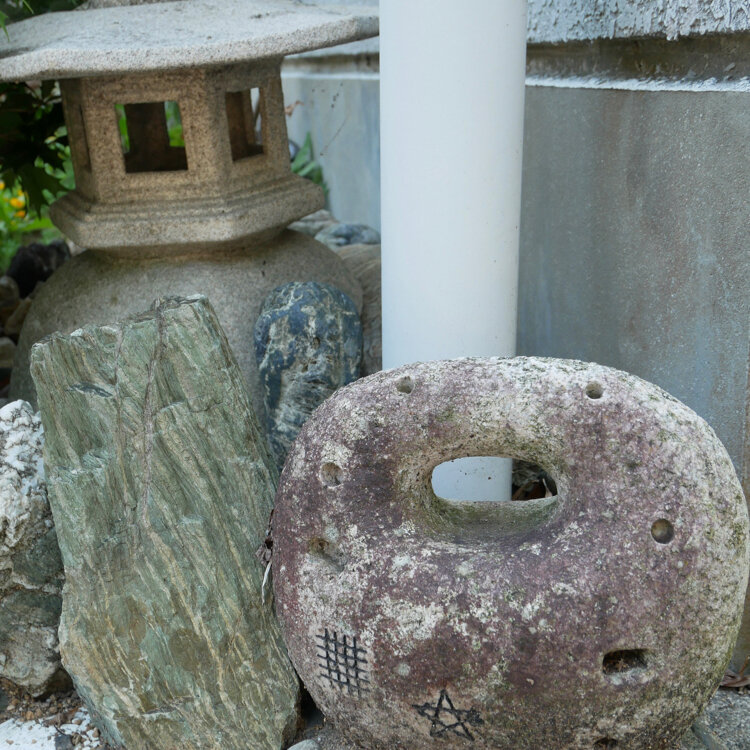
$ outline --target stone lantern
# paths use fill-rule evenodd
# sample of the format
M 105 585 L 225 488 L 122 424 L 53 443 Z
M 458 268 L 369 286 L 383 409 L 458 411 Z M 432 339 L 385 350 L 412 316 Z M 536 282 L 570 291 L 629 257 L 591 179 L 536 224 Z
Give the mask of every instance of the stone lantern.
M 69 332 L 87 323 L 108 323 L 148 306 L 156 297 L 202 293 L 211 299 L 254 395 L 255 404 L 262 409 L 252 345 L 253 326 L 265 296 L 276 286 L 291 281 L 316 281 L 336 285 L 361 307 L 361 289 L 335 253 L 306 236 L 284 229 L 292 221 L 324 206 L 323 190 L 291 172 L 280 73 L 282 56 L 377 35 L 377 14 L 370 9 L 319 7 L 289 0 L 94 0 L 81 10 L 42 15 L 10 26 L 10 40 L 0 42 L 0 80 L 59 79 L 77 187 L 51 207 L 51 218 L 63 232 L 86 251 L 67 264 L 39 291 L 21 333 L 12 382 L 12 397 L 34 400 L 33 385 L 27 372 L 30 345 L 55 330 Z

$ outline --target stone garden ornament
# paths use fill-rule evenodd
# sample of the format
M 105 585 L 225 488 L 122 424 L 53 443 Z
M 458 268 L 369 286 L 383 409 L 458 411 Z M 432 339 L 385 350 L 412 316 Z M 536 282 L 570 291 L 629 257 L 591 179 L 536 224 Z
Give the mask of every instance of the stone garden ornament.
M 283 56 L 377 35 L 377 9 L 318 7 L 289 0 L 180 0 L 132 4 L 127 0 L 98 0 L 84 10 L 47 14 L 13 24 L 0 40 L 0 80 L 59 79 L 77 187 L 51 207 L 51 218 L 66 235 L 87 251 L 64 266 L 38 295 L 19 340 L 12 385 L 14 395 L 34 401 L 33 385 L 27 371 L 30 345 L 55 330 L 71 331 L 85 324 L 110 322 L 146 308 L 158 296 L 200 293 L 209 296 L 252 390 L 256 409 L 262 416 L 263 404 L 253 350 L 253 327 L 263 301 L 272 289 L 287 282 L 312 280 L 337 286 L 361 308 L 362 293 L 358 283 L 335 253 L 306 235 L 283 230 L 289 223 L 325 205 L 322 188 L 291 173 L 280 71 Z
M 597 365 L 550 359 L 465 359 L 419 364 L 373 375 L 336 392 L 307 422 L 290 452 L 276 497 L 273 573 L 278 612 L 291 659 L 317 704 L 347 738 L 370 750 L 445 748 L 549 748 L 641 750 L 674 747 L 710 698 L 726 666 L 738 631 L 748 573 L 748 513 L 730 458 L 710 427 L 695 413 L 657 387 L 625 373 Z M 475 503 L 439 499 L 431 489 L 431 470 L 445 460 L 474 455 L 508 455 L 540 464 L 556 481 L 558 496 L 523 502 Z

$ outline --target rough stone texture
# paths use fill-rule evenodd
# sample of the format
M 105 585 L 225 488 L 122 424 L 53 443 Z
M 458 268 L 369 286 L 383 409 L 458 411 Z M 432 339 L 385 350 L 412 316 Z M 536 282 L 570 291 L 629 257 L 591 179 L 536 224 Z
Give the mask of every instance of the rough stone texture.
M 58 645 L 57 628 L 61 605 L 63 569 L 48 501 L 42 458 L 43 435 L 41 422 L 28 403 L 17 401 L 0 408 L 0 675 L 23 687 L 33 695 L 40 695 L 70 682 L 61 667 Z
M 252 236 L 267 238 L 290 222 L 324 205 L 323 189 L 291 172 L 284 106 L 279 73 L 280 58 L 204 69 L 103 76 L 60 82 L 77 188 L 54 203 L 50 216 L 57 226 L 80 247 L 140 254 L 166 254 L 241 244 Z M 185 143 L 184 147 L 171 147 L 163 105 L 166 100 L 178 102 Z M 124 155 L 115 108 L 125 101 L 130 148 Z M 254 125 L 256 115 L 261 119 L 262 145 L 256 142 Z M 258 89 L 258 100 L 253 104 L 250 90 Z
M 363 293 L 363 301 L 361 317 L 363 336 L 362 376 L 372 374 L 382 369 L 382 311 L 381 278 L 381 245 L 353 245 L 337 248 L 336 252 L 344 261 L 349 269 L 359 282 Z
M 329 211 L 321 209 L 289 225 L 289 229 L 303 233 L 314 238 L 318 233 L 327 228 L 338 223 L 334 218 Z
M 178 0 L 169 2 L 47 14 L 13 24 L 10 39 L 0 39 L 0 80 L 60 79 L 105 74 L 198 67 L 277 57 L 375 36 L 378 32 L 378 13 L 374 8 L 321 8 L 289 0 Z
M 261 604 L 263 568 L 254 555 L 265 536 L 276 474 L 237 365 L 216 316 L 205 298 L 159 301 L 152 310 L 117 325 L 83 328 L 66 337 L 56 333 L 34 349 L 33 368 L 45 430 L 45 460 L 50 498 L 66 574 L 60 630 L 61 657 L 90 711 L 110 742 L 131 750 L 142 748 L 280 748 L 295 728 L 298 686 L 268 600 Z
M 253 349 L 254 326 L 264 300 L 275 287 L 294 280 L 312 280 L 333 285 L 345 292 L 361 309 L 362 293 L 357 281 L 334 253 L 312 239 L 298 233 L 285 232 L 274 241 L 233 254 L 210 253 L 205 256 L 176 258 L 130 259 L 109 257 L 106 253 L 89 251 L 77 256 L 60 268 L 39 292 L 27 317 L 19 342 L 11 385 L 12 396 L 36 403 L 34 387 L 28 371 L 28 356 L 32 344 L 54 331 L 70 332 L 86 324 L 107 324 L 147 308 L 155 298 L 162 296 L 183 296 L 200 293 L 211 299 L 240 367 L 250 386 L 256 413 L 264 421 L 263 397 Z
M 18 305 L 13 312 L 7 319 L 3 325 L 4 332 L 10 335 L 17 336 L 21 331 L 27 315 L 32 303 L 32 299 L 28 297 L 20 301 Z
M 728 750 L 746 750 L 750 745 L 750 693 L 741 694 L 737 692 L 728 690 L 719 690 L 707 707 L 703 718 L 705 723 L 719 740 L 725 745 Z
M 17 283 L 14 278 L 6 275 L 0 277 L 0 310 L 13 309 L 18 304 L 20 296 L 20 291 Z
M 362 244 L 380 244 L 380 233 L 370 227 L 362 224 L 353 224 L 339 223 L 321 230 L 314 238 L 324 244 L 333 250 L 347 245 Z
M 703 721 L 697 721 L 686 734 L 678 746 L 679 750 L 746 750 L 748 734 L 737 734 L 736 738 L 741 744 L 725 744 L 709 729 Z M 355 746 L 346 740 L 335 730 L 328 726 L 320 731 L 314 738 L 306 740 L 293 746 L 288 750 L 354 750 Z M 738 724 L 730 710 L 723 723 L 733 725 Z M 750 714 L 750 701 L 746 701 L 748 705 L 748 710 L 746 715 Z M 716 703 L 718 698 L 716 696 L 711 703 Z M 311 743 L 308 749 L 304 742 Z
M 254 337 L 255 353 L 264 393 L 269 441 L 279 472 L 283 466 L 289 449 L 303 424 L 317 407 L 336 390 L 359 377 L 362 357 L 362 328 L 356 307 L 350 298 L 334 287 L 314 282 L 293 282 L 274 289 L 266 300 L 256 323 Z
M 0 368 L 12 368 L 16 346 L 14 342 L 9 338 L 5 336 L 0 337 Z
M 669 39 L 710 34 L 731 34 L 750 30 L 750 4 L 745 0 L 656 0 L 596 0 L 528 0 L 528 43 L 557 43 L 570 41 L 635 37 L 664 37 Z
M 6 278 L 16 281 L 21 298 L 29 296 L 40 282 L 44 282 L 65 262 L 71 257 L 70 250 L 66 242 L 59 240 L 47 244 L 33 243 L 18 248 L 9 265 Z
M 749 566 L 747 508 L 730 459 L 710 427 L 692 411 L 655 386 L 618 370 L 572 361 L 518 358 L 439 362 L 414 365 L 374 375 L 338 391 L 306 422 L 288 458 L 276 498 L 273 570 L 278 612 L 292 660 L 318 706 L 345 735 L 371 750 L 433 748 L 439 736 L 442 747 L 513 748 L 565 747 L 570 749 L 617 746 L 623 750 L 673 748 L 708 701 L 727 664 L 738 629 Z M 429 483 L 433 468 L 445 460 L 474 455 L 508 455 L 538 463 L 556 479 L 559 496 L 521 503 L 462 503 L 436 498 Z M 345 647 L 349 669 L 334 664 Z

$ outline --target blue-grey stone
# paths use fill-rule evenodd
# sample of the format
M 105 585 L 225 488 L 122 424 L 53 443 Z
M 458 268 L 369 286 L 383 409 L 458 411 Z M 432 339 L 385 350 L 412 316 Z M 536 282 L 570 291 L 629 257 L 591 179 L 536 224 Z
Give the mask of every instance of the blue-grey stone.
M 337 389 L 359 377 L 363 342 L 361 323 L 354 302 L 346 295 L 332 286 L 315 282 L 291 282 L 274 289 L 266 299 L 255 327 L 254 345 L 265 401 L 269 441 L 279 469 L 283 466 L 287 452 L 301 427 L 316 407 Z
M 325 228 L 316 235 L 315 239 L 334 250 L 339 247 L 357 244 L 380 244 L 380 235 L 374 228 L 361 224 L 338 223 Z

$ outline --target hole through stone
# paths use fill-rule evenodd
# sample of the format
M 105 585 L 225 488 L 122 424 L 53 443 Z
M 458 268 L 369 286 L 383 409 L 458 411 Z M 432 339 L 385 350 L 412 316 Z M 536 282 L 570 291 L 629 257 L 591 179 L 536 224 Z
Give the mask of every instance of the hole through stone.
M 617 650 L 609 652 L 604 655 L 602 664 L 603 672 L 608 675 L 617 675 L 637 670 L 644 669 L 648 666 L 646 650 L 640 649 L 631 649 L 629 650 Z
M 322 465 L 320 473 L 320 477 L 325 485 L 332 487 L 340 485 L 342 481 L 342 470 L 338 465 L 332 462 L 327 462 Z
M 601 738 L 594 743 L 594 748 L 615 748 L 618 744 L 617 740 L 610 738 Z
M 503 457 L 489 456 L 469 456 L 455 459 L 441 463 L 432 470 L 431 485 L 436 496 L 450 502 L 503 502 L 511 500 L 511 460 Z
M 126 173 L 133 173 L 175 171 L 183 171 L 188 169 L 180 109 L 177 101 L 157 101 L 120 104 L 114 106 L 121 143 Z
M 406 394 L 410 394 L 414 388 L 414 384 L 412 380 L 409 376 L 405 376 L 398 380 L 396 385 L 396 389 L 400 392 Z
M 225 97 L 228 128 L 232 159 L 236 161 L 264 154 L 262 132 L 263 92 L 256 87 L 248 91 L 228 92 Z
M 674 537 L 674 527 L 671 522 L 666 519 L 659 519 L 652 524 L 651 533 L 655 541 L 661 544 L 666 544 L 672 541 Z
M 597 382 L 590 382 L 586 387 L 585 391 L 587 396 L 591 399 L 598 399 L 602 397 L 604 392 L 603 388 L 601 384 Z

